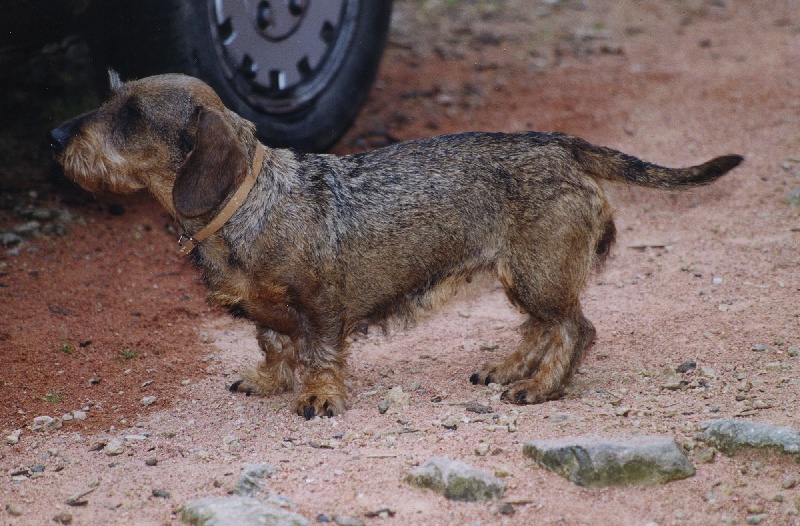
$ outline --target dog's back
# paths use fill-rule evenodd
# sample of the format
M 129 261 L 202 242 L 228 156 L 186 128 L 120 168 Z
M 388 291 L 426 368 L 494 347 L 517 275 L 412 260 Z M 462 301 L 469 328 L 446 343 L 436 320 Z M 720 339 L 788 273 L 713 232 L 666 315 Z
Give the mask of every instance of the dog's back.
M 498 166 L 513 165 L 528 175 L 532 169 L 537 169 L 543 177 L 550 177 L 553 173 L 544 173 L 560 162 L 574 163 L 588 175 L 594 178 L 664 189 L 676 189 L 700 186 L 710 183 L 724 175 L 743 161 L 743 157 L 739 155 L 720 156 L 702 164 L 685 168 L 668 168 L 645 161 L 610 148 L 594 145 L 578 137 L 562 133 L 527 132 L 515 133 L 496 133 L 473 132 L 440 136 L 403 143 L 364 154 L 354 155 L 353 159 L 368 160 L 370 165 L 397 167 L 408 173 L 413 166 L 423 171 L 427 164 L 435 163 L 436 172 L 458 169 L 464 166 L 475 167 L 475 162 L 495 161 Z

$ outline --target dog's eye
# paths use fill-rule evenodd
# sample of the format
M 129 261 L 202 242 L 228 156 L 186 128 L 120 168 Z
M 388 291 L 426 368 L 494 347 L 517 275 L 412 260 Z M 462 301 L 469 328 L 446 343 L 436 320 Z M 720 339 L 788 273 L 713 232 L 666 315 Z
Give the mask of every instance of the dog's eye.
M 143 122 L 143 114 L 137 105 L 133 101 L 129 101 L 119 109 L 114 120 L 113 128 L 114 130 L 114 136 L 123 141 L 130 137 L 131 135 L 136 133 L 141 127 Z
M 141 113 L 139 109 L 131 102 L 129 102 L 123 106 L 119 113 L 119 117 L 121 121 L 125 121 L 132 122 L 137 120 L 141 117 Z

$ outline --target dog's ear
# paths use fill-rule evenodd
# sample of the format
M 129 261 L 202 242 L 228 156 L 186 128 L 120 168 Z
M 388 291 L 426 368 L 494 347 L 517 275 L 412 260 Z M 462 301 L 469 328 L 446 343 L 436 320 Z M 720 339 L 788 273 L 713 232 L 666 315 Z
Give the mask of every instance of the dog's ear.
M 110 89 L 112 92 L 117 90 L 121 87 L 123 83 L 118 72 L 113 69 L 109 68 L 108 70 L 109 84 Z
M 196 121 L 196 125 L 190 125 L 195 130 L 192 141 L 193 147 L 178 171 L 173 190 L 173 202 L 178 213 L 189 218 L 197 217 L 213 211 L 237 185 L 244 177 L 247 166 L 247 160 L 244 145 L 224 115 L 218 111 L 200 108 L 193 117 Z

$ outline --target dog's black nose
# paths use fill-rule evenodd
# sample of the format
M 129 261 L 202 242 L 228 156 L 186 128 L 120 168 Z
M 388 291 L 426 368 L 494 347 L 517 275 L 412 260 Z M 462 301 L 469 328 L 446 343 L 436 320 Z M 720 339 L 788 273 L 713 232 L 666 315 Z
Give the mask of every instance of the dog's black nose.
M 48 132 L 47 137 L 49 145 L 54 152 L 54 153 L 59 154 L 63 151 L 66 146 L 69 136 L 63 129 L 63 126 L 54 129 Z
M 54 153 L 59 154 L 63 152 L 69 142 L 79 126 L 85 119 L 87 115 L 81 115 L 66 122 L 47 133 L 47 138 L 49 144 Z

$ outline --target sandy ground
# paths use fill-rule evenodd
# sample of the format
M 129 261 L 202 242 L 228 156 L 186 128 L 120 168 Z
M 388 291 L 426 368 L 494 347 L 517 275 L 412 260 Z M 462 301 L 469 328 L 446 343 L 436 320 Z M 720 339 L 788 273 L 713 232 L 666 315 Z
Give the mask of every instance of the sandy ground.
M 471 386 L 467 380 L 478 365 L 513 348 L 519 317 L 491 285 L 387 336 L 375 331 L 353 342 L 349 381 L 353 407 L 343 416 L 306 422 L 292 412 L 294 395 L 247 399 L 224 388 L 259 357 L 252 328 L 206 306 L 197 273 L 177 257 L 169 218 L 146 196 L 93 198 L 70 189 L 25 196 L 32 206 L 67 209 L 73 217 L 66 237 L 44 236 L 0 253 L 0 433 L 20 436 L 17 444 L 0 443 L 0 524 L 46 524 L 66 512 L 75 524 L 176 524 L 179 505 L 193 498 L 228 494 L 245 464 L 266 463 L 279 467 L 267 489 L 288 498 L 307 519 L 344 514 L 372 524 L 745 524 L 748 516 L 766 514 L 762 524 L 800 524 L 800 485 L 791 486 L 800 464 L 765 452 L 709 459 L 694 439 L 698 422 L 720 416 L 798 427 L 800 304 L 800 210 L 787 199 L 800 185 L 800 13 L 792 0 L 769 2 L 703 0 L 600 2 L 496 0 L 473 3 L 398 0 L 391 42 L 377 84 L 361 116 L 334 152 L 354 152 L 396 141 L 465 130 L 559 130 L 666 165 L 690 165 L 727 152 L 745 154 L 747 163 L 711 187 L 681 194 L 608 186 L 617 213 L 618 243 L 604 271 L 592 279 L 583 297 L 584 310 L 599 333 L 564 399 L 534 406 L 513 406 L 499 401 L 499 389 Z M 608 435 L 671 434 L 689 450 L 698 472 L 695 477 L 654 488 L 585 490 L 539 468 L 521 454 L 526 440 L 590 434 Z M 500 503 L 463 504 L 401 482 L 409 469 L 436 454 L 461 460 L 504 477 L 513 515 L 499 514 Z M 49 433 L 30 430 L 35 416 L 59 417 L 77 410 L 85 413 Z M 378 412 L 378 403 L 397 385 L 409 395 L 409 404 Z M 27 221 L 8 206 L 0 212 L 0 231 Z M 124 453 L 111 457 L 97 449 L 113 439 L 124 439 Z M 91 487 L 84 506 L 67 506 L 65 499 Z M 25 161 L 2 169 L 41 171 L 50 167 Z M 465 409 L 472 400 L 493 408 L 484 416 Z M 365 514 L 388 507 L 394 518 L 367 518 Z M 673 371 L 688 360 L 698 366 L 683 375 Z

